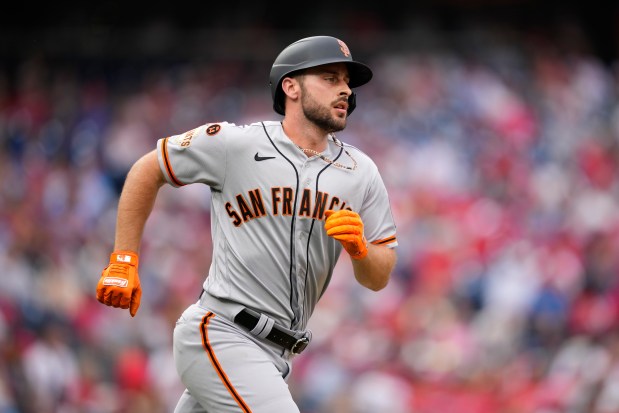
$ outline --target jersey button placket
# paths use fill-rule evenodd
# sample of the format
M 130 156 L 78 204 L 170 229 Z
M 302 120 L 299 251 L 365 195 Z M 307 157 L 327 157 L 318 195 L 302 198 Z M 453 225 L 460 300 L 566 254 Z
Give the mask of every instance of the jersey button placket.
M 306 188 L 309 187 L 310 183 L 311 183 L 311 179 L 308 172 L 310 167 L 309 163 L 309 159 L 308 159 L 303 162 L 303 163 L 300 169 L 301 171 L 301 178 L 300 180 L 302 187 Z

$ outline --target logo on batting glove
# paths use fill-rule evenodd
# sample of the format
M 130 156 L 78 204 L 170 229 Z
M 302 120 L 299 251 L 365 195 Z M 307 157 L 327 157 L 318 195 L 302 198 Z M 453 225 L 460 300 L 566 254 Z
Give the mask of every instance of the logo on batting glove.
M 106 277 L 102 280 L 103 285 L 110 286 L 115 286 L 119 287 L 124 288 L 128 286 L 128 280 L 123 278 L 113 277 Z

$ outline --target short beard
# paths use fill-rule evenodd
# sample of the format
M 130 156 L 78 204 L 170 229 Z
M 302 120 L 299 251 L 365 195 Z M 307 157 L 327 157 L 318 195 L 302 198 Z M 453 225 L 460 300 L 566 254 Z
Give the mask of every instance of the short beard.
M 328 133 L 338 132 L 342 130 L 346 127 L 346 119 L 339 119 L 334 117 L 330 112 L 330 108 L 319 105 L 311 96 L 303 86 L 301 81 L 302 96 L 302 100 L 301 100 L 303 112 L 306 118 L 320 128 Z

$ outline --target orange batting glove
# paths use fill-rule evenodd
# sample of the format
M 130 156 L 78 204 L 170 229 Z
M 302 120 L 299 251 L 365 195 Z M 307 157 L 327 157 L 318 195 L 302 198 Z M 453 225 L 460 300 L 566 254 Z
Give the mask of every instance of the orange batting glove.
M 328 235 L 339 241 L 352 258 L 358 260 L 363 258 L 368 254 L 367 243 L 363 232 L 364 225 L 358 213 L 348 210 L 340 210 L 338 211 L 328 210 L 324 212 L 326 217 L 325 224 L 325 228 Z
M 133 251 L 115 251 L 111 254 L 109 264 L 103 271 L 97 286 L 97 300 L 102 303 L 109 306 L 125 309 L 129 308 L 131 316 L 134 317 L 139 307 L 142 293 L 137 269 L 138 265 L 138 255 Z

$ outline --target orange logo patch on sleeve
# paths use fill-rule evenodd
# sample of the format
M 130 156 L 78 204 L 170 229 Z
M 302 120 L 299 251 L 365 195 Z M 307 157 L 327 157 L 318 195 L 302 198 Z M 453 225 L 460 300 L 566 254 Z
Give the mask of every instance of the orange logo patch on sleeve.
M 221 126 L 218 124 L 212 124 L 208 126 L 206 130 L 207 135 L 212 136 L 216 134 L 221 130 Z

